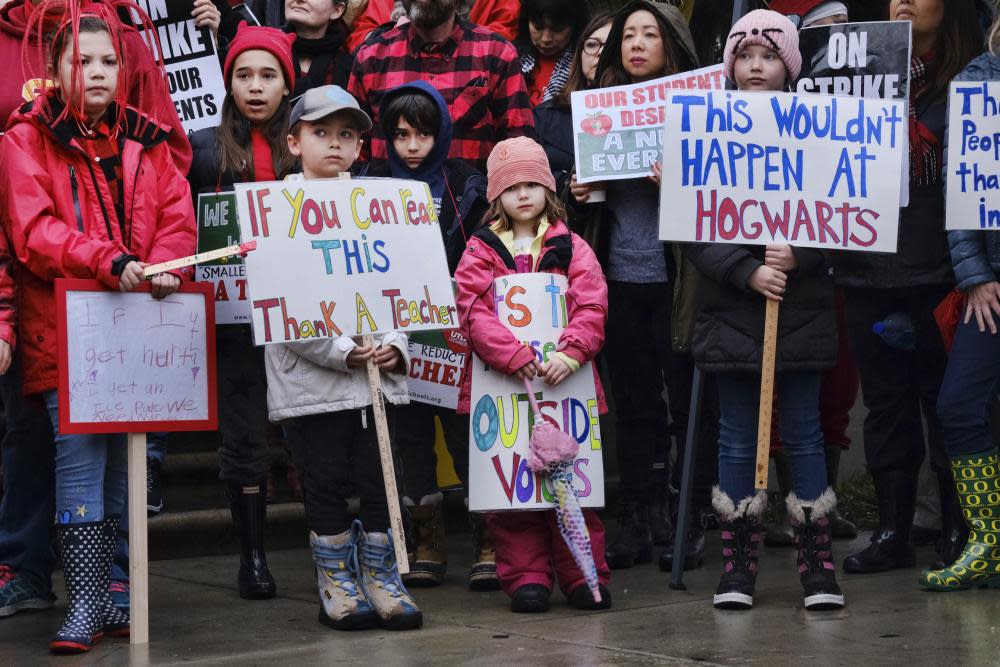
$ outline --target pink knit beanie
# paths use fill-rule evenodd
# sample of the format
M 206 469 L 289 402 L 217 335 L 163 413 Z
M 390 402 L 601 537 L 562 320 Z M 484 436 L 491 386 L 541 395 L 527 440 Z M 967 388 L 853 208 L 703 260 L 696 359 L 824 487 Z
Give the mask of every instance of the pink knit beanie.
M 506 189 L 522 182 L 538 183 L 555 193 L 556 187 L 555 180 L 550 170 L 549 162 L 543 148 L 536 142 L 526 137 L 518 137 L 499 142 L 492 150 L 487 161 L 487 199 L 491 203 Z
M 733 68 L 736 55 L 746 46 L 757 44 L 762 45 L 775 51 L 783 61 L 788 72 L 789 80 L 795 80 L 800 73 L 802 60 L 799 50 L 799 42 L 797 28 L 786 16 L 774 11 L 759 9 L 747 13 L 732 27 L 725 46 L 724 57 L 724 72 L 727 79 L 734 80 Z

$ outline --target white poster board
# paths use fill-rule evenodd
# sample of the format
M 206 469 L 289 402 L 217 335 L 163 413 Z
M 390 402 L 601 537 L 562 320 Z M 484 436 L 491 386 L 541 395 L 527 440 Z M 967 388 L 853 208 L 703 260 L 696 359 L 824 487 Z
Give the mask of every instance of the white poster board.
M 151 20 L 156 32 L 155 38 L 145 31 L 139 31 L 155 56 L 162 55 L 167 76 L 168 91 L 184 128 L 188 133 L 220 125 L 222 104 L 226 94 L 222 69 L 215 38 L 210 29 L 196 27 L 192 15 L 194 0 L 137 0 Z
M 663 161 L 661 130 L 664 120 L 665 105 L 671 91 L 679 89 L 725 89 L 725 81 L 722 64 L 640 83 L 571 93 L 574 139 L 578 181 L 583 183 L 640 178 L 651 175 L 653 163 Z
M 183 285 L 182 290 L 161 300 L 154 300 L 148 290 L 125 293 L 108 291 L 96 281 L 86 280 L 56 280 L 59 326 L 59 388 L 60 432 L 69 433 L 112 433 L 217 429 L 214 320 L 209 289 L 206 285 Z
M 549 508 L 555 505 L 547 477 L 532 471 L 527 464 L 531 427 L 533 416 L 523 383 L 519 379 L 490 370 L 478 356 L 473 355 L 470 411 L 469 506 L 470 511 L 524 510 Z M 580 452 L 573 466 L 574 484 L 583 507 L 602 507 L 604 503 L 604 481 L 600 424 L 592 364 L 587 363 L 554 388 L 537 379 L 532 383 L 542 415 L 580 442 Z M 545 273 L 507 275 L 496 279 L 494 286 L 498 318 L 521 340 L 533 347 L 541 364 L 555 350 L 566 322 L 565 295 L 569 284 L 564 276 Z
M 950 90 L 947 162 L 946 228 L 954 230 L 977 230 L 1000 229 L 1000 82 L 952 82 Z
M 322 337 L 351 336 L 396 330 L 405 333 L 453 328 L 457 325 L 457 310 L 435 206 L 426 183 L 389 179 L 342 179 L 308 180 L 297 178 L 281 182 L 247 183 L 235 185 L 242 241 L 257 240 L 257 248 L 245 258 L 255 344 L 262 345 Z
M 660 240 L 764 245 L 773 242 L 816 248 L 895 253 L 899 218 L 900 181 L 883 175 L 900 173 L 903 157 L 903 138 L 908 130 L 903 102 L 810 94 L 688 91 L 673 93 L 665 114 L 664 153 L 675 157 L 664 165 L 661 189 Z

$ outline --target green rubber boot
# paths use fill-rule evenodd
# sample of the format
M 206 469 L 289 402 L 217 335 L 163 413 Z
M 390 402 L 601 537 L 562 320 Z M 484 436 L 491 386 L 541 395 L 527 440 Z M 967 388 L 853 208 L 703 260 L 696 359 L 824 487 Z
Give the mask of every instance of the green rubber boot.
M 1000 460 L 995 452 L 974 457 L 952 458 L 951 468 L 962 512 L 970 530 L 967 544 L 957 560 L 949 566 L 938 570 L 926 570 L 920 574 L 919 583 L 923 589 L 934 591 L 953 591 L 979 587 L 1000 588 Z

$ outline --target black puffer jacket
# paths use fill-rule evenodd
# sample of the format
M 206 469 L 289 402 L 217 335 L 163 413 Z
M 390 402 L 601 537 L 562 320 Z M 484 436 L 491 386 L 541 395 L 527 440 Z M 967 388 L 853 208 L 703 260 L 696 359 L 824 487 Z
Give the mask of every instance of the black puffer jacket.
M 217 143 L 217 127 L 200 129 L 189 136 L 193 155 L 188 178 L 196 207 L 199 194 L 226 191 L 230 191 L 235 181 L 234 175 L 230 173 L 220 173 Z
M 765 298 L 748 287 L 748 278 L 763 263 L 764 247 L 721 244 L 699 244 L 686 247 L 686 253 L 703 276 L 698 287 L 699 312 L 695 324 L 692 349 L 698 367 L 707 372 L 761 372 L 765 310 Z M 794 248 L 799 267 L 790 273 L 780 310 L 776 372 L 821 370 L 833 366 L 836 356 L 837 332 L 834 311 L 833 286 L 823 252 L 814 249 Z
M 909 205 L 900 211 L 897 250 L 895 254 L 861 252 L 832 252 L 831 257 L 837 284 L 849 287 L 872 288 L 903 288 L 915 286 L 954 285 L 954 279 L 945 225 L 945 204 L 942 183 L 918 188 L 911 184 Z M 921 99 L 916 102 L 917 118 L 936 136 L 943 147 L 946 122 L 947 98 L 929 102 Z M 883 178 L 892 178 L 887 173 Z

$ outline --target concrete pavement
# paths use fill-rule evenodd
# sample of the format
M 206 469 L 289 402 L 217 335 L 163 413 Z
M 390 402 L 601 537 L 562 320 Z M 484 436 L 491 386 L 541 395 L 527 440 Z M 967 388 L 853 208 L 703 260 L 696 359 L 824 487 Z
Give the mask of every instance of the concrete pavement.
M 849 607 L 835 613 L 805 613 L 790 549 L 764 549 L 756 608 L 750 612 L 718 612 L 710 606 L 719 567 L 717 532 L 711 534 L 705 568 L 686 573 L 687 592 L 669 591 L 668 578 L 651 564 L 613 573 L 611 611 L 581 613 L 566 606 L 561 595 L 554 594 L 551 612 L 540 615 L 512 615 L 503 593 L 470 593 L 464 587 L 464 575 L 470 563 L 468 533 L 450 536 L 452 560 L 444 587 L 413 590 L 426 616 L 422 631 L 339 633 L 316 623 L 318 608 L 310 555 L 306 549 L 270 553 L 271 568 L 280 587 L 277 600 L 247 603 L 235 595 L 235 555 L 151 562 L 151 644 L 134 650 L 124 640 L 105 640 L 86 657 L 49 657 L 46 642 L 61 621 L 64 604 L 61 579 L 56 582 L 61 599 L 54 610 L 0 620 L 0 665 L 184 665 L 294 665 L 369 664 L 373 665 L 528 664 L 544 666 L 617 664 L 822 665 L 992 665 L 1000 661 L 1000 594 L 987 590 L 948 594 L 923 593 L 915 587 L 916 569 L 854 578 L 840 575 Z M 839 560 L 849 551 L 842 541 L 835 549 Z M 919 563 L 929 560 L 930 552 L 921 549 Z

